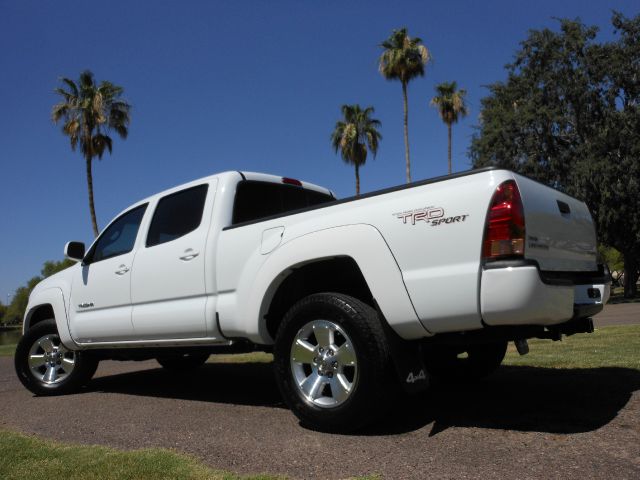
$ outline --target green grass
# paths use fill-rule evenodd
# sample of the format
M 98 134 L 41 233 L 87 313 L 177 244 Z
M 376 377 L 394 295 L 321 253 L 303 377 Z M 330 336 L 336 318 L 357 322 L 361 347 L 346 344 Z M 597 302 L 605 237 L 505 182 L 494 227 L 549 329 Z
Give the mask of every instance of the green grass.
M 112 479 L 125 480 L 165 479 L 178 480 L 271 480 L 285 478 L 270 475 L 240 476 L 231 473 L 212 470 L 188 456 L 163 449 L 146 449 L 127 452 L 105 447 L 72 445 L 49 441 L 0 429 L 0 477 L 4 480 L 46 480 L 62 478 L 66 480 L 108 480 Z
M 610 326 L 597 329 L 593 334 L 580 334 L 563 338 L 563 342 L 553 342 L 549 340 L 529 340 L 530 353 L 524 356 L 519 356 L 514 346 L 510 343 L 504 365 L 529 366 L 551 368 L 582 368 L 619 367 L 636 369 L 640 370 L 640 325 L 626 325 L 624 326 Z
M 623 326 L 611 326 L 600 328 L 591 334 L 579 334 L 563 338 L 562 342 L 554 342 L 550 340 L 538 340 L 534 339 L 529 341 L 530 353 L 524 356 L 519 355 L 511 342 L 504 363 L 504 365 L 511 365 L 553 368 L 581 368 L 618 367 L 640 369 L 640 325 L 627 325 Z M 273 354 L 261 352 L 243 354 L 213 355 L 208 359 L 209 363 L 267 363 L 273 360 Z
M 284 480 L 286 477 L 263 474 L 250 476 L 241 476 L 233 473 L 214 470 L 202 464 L 192 457 L 164 449 L 146 449 L 131 451 L 123 451 L 107 447 L 75 445 L 45 440 L 5 430 L 0 430 L 0 479 L 5 480 L 47 480 L 63 478 L 67 480 L 228 480 Z M 378 480 L 382 477 L 372 476 L 354 477 L 350 480 Z
M 0 357 L 7 356 L 13 356 L 15 351 L 16 345 L 14 344 L 10 344 L 12 345 L 0 345 Z
M 232 354 L 215 354 L 210 356 L 207 363 L 269 363 L 273 361 L 273 354 L 262 352 L 250 352 L 252 353 Z

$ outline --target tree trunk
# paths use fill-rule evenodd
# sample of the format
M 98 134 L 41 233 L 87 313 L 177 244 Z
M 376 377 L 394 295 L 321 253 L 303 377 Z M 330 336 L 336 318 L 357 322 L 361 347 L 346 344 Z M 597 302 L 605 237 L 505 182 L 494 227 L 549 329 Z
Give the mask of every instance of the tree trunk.
M 403 97 L 404 111 L 404 136 L 405 148 L 406 170 L 406 179 L 407 183 L 411 183 L 410 162 L 409 144 L 408 131 L 408 111 L 407 88 L 407 82 L 403 81 L 402 84 Z
M 97 222 L 94 203 L 93 189 L 92 168 L 92 157 L 86 157 L 86 169 L 88 189 L 89 203 L 90 213 L 94 235 L 97 237 L 99 232 Z
M 634 298 L 637 294 L 637 286 L 639 262 L 637 257 L 632 252 L 623 252 L 625 270 L 624 271 L 625 280 L 624 285 L 624 298 Z
M 451 174 L 452 172 L 452 127 L 451 123 L 447 123 L 448 129 L 448 173 Z
M 355 165 L 356 186 L 356 196 L 359 196 L 360 192 L 360 184 L 359 169 L 359 165 L 357 162 Z

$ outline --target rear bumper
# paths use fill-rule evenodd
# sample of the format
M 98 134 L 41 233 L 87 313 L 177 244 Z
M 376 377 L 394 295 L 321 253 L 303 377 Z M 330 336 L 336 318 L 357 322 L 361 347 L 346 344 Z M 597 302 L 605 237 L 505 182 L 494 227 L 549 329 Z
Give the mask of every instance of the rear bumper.
M 481 315 L 484 323 L 491 326 L 514 325 L 553 325 L 594 315 L 601 311 L 610 294 L 610 282 L 607 276 L 598 272 L 567 274 L 553 274 L 541 273 L 536 264 L 527 262 L 515 262 L 511 264 L 505 262 L 488 266 L 482 272 L 480 294 L 480 303 Z

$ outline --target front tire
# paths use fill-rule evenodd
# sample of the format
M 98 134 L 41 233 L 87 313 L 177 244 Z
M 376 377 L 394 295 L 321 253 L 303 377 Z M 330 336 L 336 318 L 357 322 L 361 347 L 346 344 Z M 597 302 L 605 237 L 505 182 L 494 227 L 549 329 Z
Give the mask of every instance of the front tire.
M 384 333 L 377 313 L 371 307 L 352 297 L 335 293 L 322 293 L 308 296 L 295 304 L 284 317 L 277 334 L 274 352 L 274 366 L 278 386 L 285 402 L 303 424 L 325 431 L 351 431 L 375 420 L 387 409 L 392 388 L 391 363 Z
M 98 361 L 87 352 L 70 350 L 63 345 L 57 331 L 55 320 L 49 319 L 38 323 L 27 331 L 18 343 L 15 354 L 14 362 L 17 375 L 22 384 L 34 394 L 43 396 L 69 394 L 77 391 L 89 381 L 97 369 Z

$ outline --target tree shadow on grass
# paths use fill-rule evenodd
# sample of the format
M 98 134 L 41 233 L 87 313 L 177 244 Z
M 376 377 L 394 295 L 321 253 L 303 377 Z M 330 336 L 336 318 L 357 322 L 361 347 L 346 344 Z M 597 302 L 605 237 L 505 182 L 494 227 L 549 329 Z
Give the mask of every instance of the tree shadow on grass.
M 593 431 L 609 423 L 628 402 L 633 392 L 640 389 L 640 371 L 626 368 L 557 369 L 517 366 L 503 366 L 492 376 L 481 381 L 462 385 L 434 385 L 426 392 L 398 400 L 389 413 L 355 435 L 391 435 L 414 431 L 433 423 L 430 435 L 435 435 L 451 427 L 466 427 L 565 434 Z M 275 382 L 270 363 L 213 364 L 209 363 L 194 371 L 180 374 L 158 369 L 95 378 L 89 385 L 89 390 L 207 402 L 285 408 Z

